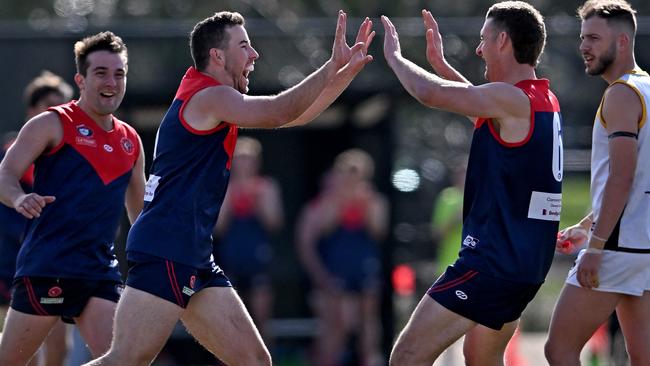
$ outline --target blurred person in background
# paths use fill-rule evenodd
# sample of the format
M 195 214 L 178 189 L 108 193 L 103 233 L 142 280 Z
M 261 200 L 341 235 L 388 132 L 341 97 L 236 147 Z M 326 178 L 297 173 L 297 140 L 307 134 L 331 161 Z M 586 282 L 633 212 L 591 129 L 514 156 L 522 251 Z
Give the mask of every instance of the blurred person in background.
M 449 265 L 452 265 L 458 259 L 459 245 L 462 241 L 463 196 L 464 192 L 465 178 L 467 163 L 467 157 L 459 159 L 453 161 L 450 171 L 450 175 L 451 185 L 443 189 L 438 195 L 432 212 L 431 221 L 431 232 L 434 243 L 436 243 L 436 251 L 435 276 L 439 276 L 443 274 Z M 456 342 L 452 346 L 441 355 L 442 364 L 452 366 L 463 362 L 456 359 L 455 354 L 455 349 L 460 343 Z
M 436 245 L 436 275 L 442 275 L 448 266 L 454 263 L 458 257 L 459 248 L 459 244 L 462 240 L 462 206 L 467 164 L 467 157 L 463 158 L 455 159 L 450 170 L 450 175 L 451 185 L 443 189 L 438 195 L 432 212 L 431 221 L 431 227 L 432 237 Z
M 115 330 L 110 351 L 88 365 L 149 365 L 160 351 L 179 319 L 201 345 L 226 364 L 271 365 L 271 356 L 247 310 L 225 274 L 213 260 L 212 235 L 227 188 L 239 128 L 273 128 L 303 125 L 313 120 L 333 102 L 372 58 L 366 51 L 374 36 L 371 21 L 367 18 L 361 23 L 355 45 L 351 48 L 345 40 L 347 15 L 339 10 L 331 57 L 320 68 L 292 87 L 273 96 L 247 96 L 249 77 L 259 56 L 253 47 L 246 30 L 244 18 L 239 13 L 222 11 L 198 22 L 190 34 L 190 50 L 194 65 L 189 67 L 167 112 L 158 128 L 154 157 L 144 198 L 145 208 L 128 233 L 126 251 L 130 266 L 125 290 L 120 300 L 115 318 Z
M 216 225 L 214 251 L 215 260 L 225 272 L 245 304 L 268 346 L 270 340 L 265 326 L 272 315 L 273 295 L 270 268 L 272 258 L 271 235 L 278 232 L 283 226 L 283 210 L 280 189 L 275 179 L 260 174 L 262 154 L 262 146 L 258 140 L 246 136 L 238 138 L 234 153 L 229 186 Z
M 634 51 L 637 26 L 635 11 L 625 0 L 588 0 L 577 10 L 581 20 L 580 47 L 586 73 L 594 76 L 599 75 L 608 83 L 595 117 L 592 135 L 591 178 L 591 213 L 578 223 L 561 231 L 557 243 L 559 248 L 567 239 L 573 248 L 578 248 L 586 242 L 587 248 L 580 251 L 575 265 L 569 272 L 563 289 L 554 310 L 545 351 L 547 359 L 551 365 L 580 365 L 580 351 L 595 331 L 615 310 L 624 337 L 631 365 L 650 365 L 650 165 L 647 159 L 650 155 L 650 148 L 647 106 L 650 101 L 650 76 L 636 64 Z
M 388 222 L 388 206 L 386 198 L 376 191 L 371 182 L 375 166 L 369 154 L 359 149 L 349 149 L 337 156 L 333 167 L 326 177 L 322 191 L 303 211 L 298 227 L 297 238 L 299 257 L 313 284 L 315 295 L 315 311 L 319 321 L 320 332 L 317 341 L 317 364 L 321 366 L 338 366 L 350 364 L 346 359 L 347 347 L 352 335 L 356 335 L 358 365 L 369 366 L 385 365 L 385 359 L 381 353 L 380 344 L 382 330 L 379 315 L 381 288 L 381 267 L 379 243 L 386 237 Z
M 4 205 L 0 205 L 0 316 L 3 322 L 11 299 L 10 291 L 15 273 L 17 256 L 24 237 L 24 233 L 27 223 L 27 219 L 15 210 Z M 24 100 L 26 107 L 26 121 L 45 111 L 50 107 L 66 103 L 72 98 L 73 90 L 61 77 L 48 71 L 42 71 L 40 75 L 30 81 L 24 91 Z M 63 322 L 58 321 L 41 347 L 39 355 L 32 360 L 31 365 L 58 366 L 63 365 L 67 353 L 66 334 L 66 327 Z M 34 168 L 32 163 L 20 180 L 20 185 L 26 193 L 32 191 Z M 8 132 L 4 138 L 0 160 L 4 157 L 5 153 L 14 142 L 17 136 L 17 132 Z
M 457 113 L 468 117 L 475 127 L 470 151 L 464 197 L 462 241 L 458 259 L 431 287 L 415 309 L 410 320 L 397 339 L 390 360 L 391 365 L 431 365 L 448 346 L 464 335 L 464 355 L 466 364 L 503 365 L 506 347 L 516 328 L 522 312 L 538 292 L 551 266 L 561 210 L 562 154 L 561 116 L 557 99 L 550 89 L 548 80 L 537 78 L 535 69 L 545 44 L 546 32 L 542 15 L 530 4 L 520 1 L 507 1 L 494 4 L 487 11 L 476 52 L 485 62 L 486 85 L 474 86 L 445 60 L 438 27 L 430 12 L 423 10 L 422 15 L 426 33 L 426 57 L 437 75 L 428 72 L 402 56 L 397 29 L 387 17 L 382 17 L 385 32 L 384 55 L 388 64 L 407 91 L 423 105 Z
M 119 220 L 125 206 L 132 221 L 140 213 L 144 191 L 144 158 L 139 137 L 133 128 L 114 117 L 113 113 L 121 103 L 126 89 L 127 50 L 122 40 L 111 32 L 102 32 L 75 42 L 74 49 L 77 72 L 74 79 L 80 91 L 80 99 L 53 107 L 27 121 L 0 165 L 0 200 L 28 219 L 24 240 L 18 254 L 11 301 L 0 343 L 0 366 L 26 365 L 53 327 L 61 320 L 77 325 L 94 355 L 101 355 L 110 345 L 113 313 L 122 287 L 121 279 L 113 249 Z M 33 192 L 25 191 L 20 184 L 20 179 L 33 163 L 35 167 Z

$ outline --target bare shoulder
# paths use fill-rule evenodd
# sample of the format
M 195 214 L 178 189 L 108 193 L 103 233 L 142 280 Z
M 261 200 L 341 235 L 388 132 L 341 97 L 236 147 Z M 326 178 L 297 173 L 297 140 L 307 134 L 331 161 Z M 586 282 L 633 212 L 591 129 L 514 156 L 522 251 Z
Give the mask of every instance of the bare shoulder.
M 40 139 L 50 139 L 59 141 L 63 135 L 63 128 L 61 124 L 60 119 L 57 113 L 50 111 L 46 111 L 30 119 L 22 128 L 20 134 L 24 136 L 25 135 L 36 137 Z
M 630 85 L 624 82 L 614 82 L 605 90 L 604 97 L 604 106 L 610 107 L 625 108 L 635 107 L 636 106 L 641 107 L 642 105 L 641 97 L 631 84 Z
M 499 110 L 498 115 L 485 115 L 480 117 L 511 118 L 528 118 L 530 111 L 530 104 L 527 96 L 522 89 L 512 84 L 503 82 L 492 82 L 469 88 L 481 94 L 486 102 L 490 103 L 494 109 Z
M 641 96 L 632 86 L 622 82 L 615 82 L 607 88 L 604 94 L 601 110 L 602 116 L 608 128 L 620 129 L 634 131 L 636 130 L 644 112 L 644 103 Z

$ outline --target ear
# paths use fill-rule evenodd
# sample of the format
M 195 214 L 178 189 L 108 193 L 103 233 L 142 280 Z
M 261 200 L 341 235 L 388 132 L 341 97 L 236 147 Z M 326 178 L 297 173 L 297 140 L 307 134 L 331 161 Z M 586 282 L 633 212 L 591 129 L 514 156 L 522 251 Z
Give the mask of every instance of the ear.
M 74 77 L 74 80 L 79 89 L 79 90 L 83 90 L 85 87 L 85 77 L 79 73 L 76 73 Z
M 619 50 L 621 50 L 621 51 L 630 49 L 632 46 L 632 40 L 629 34 L 625 32 L 621 32 L 617 37 L 616 42 Z
M 225 66 L 225 53 L 223 50 L 216 48 L 211 48 L 209 51 L 210 59 L 212 59 L 217 65 L 221 66 Z
M 497 37 L 497 44 L 499 49 L 503 49 L 507 44 L 510 40 L 507 33 L 504 31 L 500 31 Z

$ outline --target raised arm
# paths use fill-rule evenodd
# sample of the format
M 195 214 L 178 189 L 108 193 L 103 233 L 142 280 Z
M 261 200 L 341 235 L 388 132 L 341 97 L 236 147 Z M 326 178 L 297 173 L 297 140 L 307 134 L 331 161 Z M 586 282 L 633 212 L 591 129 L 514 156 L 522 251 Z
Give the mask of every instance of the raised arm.
M 125 205 L 130 223 L 132 224 L 136 219 L 142 210 L 144 205 L 144 199 L 145 183 L 146 181 L 144 168 L 145 162 L 144 151 L 141 140 L 138 135 L 139 151 L 139 156 L 133 168 L 131 177 L 126 191 L 125 200 Z
M 332 54 L 331 58 L 321 67 L 296 85 L 274 96 L 249 96 L 227 86 L 219 86 L 205 89 L 194 96 L 187 107 L 193 109 L 193 115 L 202 115 L 209 119 L 214 126 L 222 121 L 229 121 L 243 127 L 266 128 L 275 128 L 283 126 L 293 121 L 293 125 L 306 123 L 314 118 L 334 100 L 349 83 L 352 79 L 372 58 L 364 52 L 367 47 L 364 43 L 357 43 L 352 48 L 348 47 L 345 40 L 346 14 L 340 10 L 335 36 Z M 365 22 L 362 28 L 367 29 L 369 24 Z M 367 39 L 372 41 L 372 36 L 368 34 Z
M 53 112 L 45 112 L 28 121 L 21 130 L 15 142 L 7 152 L 0 166 L 0 201 L 4 204 L 15 209 L 19 213 L 29 219 L 39 217 L 44 207 L 55 200 L 55 196 L 42 196 L 36 193 L 25 193 L 19 182 L 20 178 L 28 168 L 43 152 L 56 146 L 63 139 L 63 131 L 59 121 L 59 117 Z
M 338 97 L 348 86 L 354 78 L 368 62 L 372 61 L 372 56 L 367 54 L 368 49 L 376 33 L 372 29 L 372 21 L 367 17 L 361 25 L 356 38 L 355 45 L 361 45 L 361 48 L 352 55 L 352 50 L 344 40 L 345 30 L 343 32 L 343 39 L 336 42 L 334 46 L 337 51 L 345 56 L 344 58 L 350 57 L 350 61 L 342 68 L 338 71 L 332 80 L 309 108 L 295 120 L 283 125 L 283 127 L 288 127 L 306 124 L 314 119 L 335 101 Z
M 515 118 L 529 120 L 530 116 L 530 103 L 526 95 L 519 89 L 510 84 L 499 82 L 490 83 L 479 86 L 475 86 L 461 82 L 446 80 L 428 72 L 402 56 L 400 46 L 398 34 L 392 22 L 386 17 L 382 15 L 382 21 L 385 30 L 384 53 L 387 62 L 407 91 L 421 103 L 429 107 L 442 109 L 471 117 L 481 116 L 480 117 L 501 119 L 505 120 Z

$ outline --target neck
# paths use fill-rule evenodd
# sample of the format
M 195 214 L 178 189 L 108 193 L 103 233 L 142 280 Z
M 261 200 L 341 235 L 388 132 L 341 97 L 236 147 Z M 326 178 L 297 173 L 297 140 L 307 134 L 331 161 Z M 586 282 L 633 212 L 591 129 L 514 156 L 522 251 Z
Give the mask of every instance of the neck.
M 96 123 L 103 129 L 107 131 L 112 130 L 114 126 L 113 121 L 113 114 L 99 114 L 95 112 L 86 104 L 84 99 L 80 98 L 76 104 Z
M 228 76 L 224 68 L 216 68 L 208 66 L 205 70 L 199 72 L 210 77 L 218 81 L 220 84 L 225 85 L 233 86 L 232 81 Z
M 623 75 L 638 67 L 637 66 L 635 60 L 634 55 L 626 57 L 620 57 L 611 65 L 607 69 L 601 76 L 605 80 L 610 84 L 619 79 Z
M 523 80 L 532 80 L 537 79 L 534 67 L 526 64 L 513 63 L 515 64 L 507 65 L 503 70 L 502 77 L 495 81 L 505 82 L 513 85 Z

